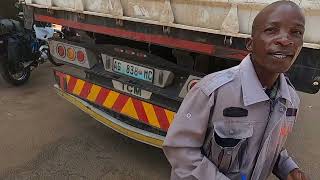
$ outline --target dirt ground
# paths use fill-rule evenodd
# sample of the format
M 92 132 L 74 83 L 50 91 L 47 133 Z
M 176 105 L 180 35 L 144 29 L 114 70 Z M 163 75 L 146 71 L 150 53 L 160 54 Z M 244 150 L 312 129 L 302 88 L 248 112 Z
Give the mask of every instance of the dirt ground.
M 53 77 L 50 68 L 51 64 L 45 64 L 33 72 L 31 80 L 27 85 L 18 88 L 10 87 L 0 80 L 0 180 L 84 180 L 88 179 L 133 180 L 145 180 L 154 179 L 159 180 L 168 179 L 170 172 L 169 166 L 161 150 L 135 141 L 125 137 L 117 133 L 96 121 L 57 95 L 52 87 L 53 83 Z
M 170 167 L 161 150 L 132 140 L 117 133 L 96 121 L 57 95 L 53 88 L 53 79 L 50 64 L 45 64 L 33 72 L 29 83 L 22 87 L 17 88 L 9 86 L 0 79 L 0 180 L 84 180 L 88 179 L 133 180 L 160 180 L 169 179 Z M 312 179 L 320 179 L 320 150 L 319 129 L 320 125 L 319 118 L 320 99 L 319 95 L 303 96 L 300 114 L 301 118 L 298 122 L 294 134 L 289 138 L 288 149 L 292 155 Z

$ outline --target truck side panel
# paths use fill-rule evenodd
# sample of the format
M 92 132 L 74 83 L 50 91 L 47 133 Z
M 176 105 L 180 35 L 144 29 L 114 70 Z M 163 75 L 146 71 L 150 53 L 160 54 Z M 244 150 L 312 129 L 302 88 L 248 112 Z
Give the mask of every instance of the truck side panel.
M 86 0 L 82 1 L 74 0 L 67 1 L 63 0 L 27 0 L 26 3 L 37 7 L 60 10 L 65 10 L 79 13 L 110 17 L 117 19 L 131 18 L 131 20 L 172 27 L 182 27 L 194 30 L 238 37 L 248 37 L 251 32 L 251 26 L 254 18 L 259 11 L 265 6 L 277 0 L 259 1 L 260 0 L 251 1 L 245 1 L 239 0 L 231 2 L 222 0 L 192 0 L 188 1 L 180 0 L 99 0 Z M 317 30 L 318 20 L 320 17 L 320 2 L 316 1 L 303 0 L 301 1 L 295 1 L 305 10 L 306 18 L 306 25 L 305 42 L 312 44 L 308 47 L 319 47 L 320 43 L 320 36 Z

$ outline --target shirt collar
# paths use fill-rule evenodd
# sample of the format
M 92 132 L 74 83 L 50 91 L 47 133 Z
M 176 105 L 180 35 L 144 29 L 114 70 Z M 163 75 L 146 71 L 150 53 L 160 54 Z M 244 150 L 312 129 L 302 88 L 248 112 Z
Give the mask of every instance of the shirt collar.
M 240 76 L 242 89 L 243 101 L 245 106 L 251 105 L 256 103 L 265 101 L 270 100 L 268 96 L 265 92 L 258 78 L 253 65 L 249 54 L 248 56 L 244 58 L 239 67 L 240 71 Z M 280 83 L 278 92 L 278 96 L 287 100 L 291 102 L 291 98 L 288 85 L 285 77 L 283 73 L 281 73 L 279 77 L 280 79 Z
M 286 78 L 284 74 L 282 72 L 280 75 L 280 85 L 278 94 L 280 95 L 278 96 L 287 100 L 292 104 L 292 100 L 290 92 L 288 83 Z

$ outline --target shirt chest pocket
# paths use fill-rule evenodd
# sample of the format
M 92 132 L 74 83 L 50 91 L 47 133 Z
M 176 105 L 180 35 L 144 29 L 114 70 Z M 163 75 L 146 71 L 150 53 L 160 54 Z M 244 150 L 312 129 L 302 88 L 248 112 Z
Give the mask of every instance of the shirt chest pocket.
M 244 151 L 247 145 L 247 141 L 253 134 L 253 125 L 247 121 L 247 117 L 228 117 L 227 120 L 213 122 L 213 134 L 211 140 L 211 151 L 210 158 L 215 164 L 219 169 L 222 173 L 235 172 L 239 172 L 240 167 L 244 153 Z

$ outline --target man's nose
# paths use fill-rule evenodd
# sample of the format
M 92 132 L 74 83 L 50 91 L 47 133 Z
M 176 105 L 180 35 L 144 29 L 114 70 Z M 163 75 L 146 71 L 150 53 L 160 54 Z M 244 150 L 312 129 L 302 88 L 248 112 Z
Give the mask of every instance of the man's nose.
M 294 43 L 292 39 L 291 40 L 288 33 L 281 33 L 277 39 L 276 42 L 277 45 L 286 46 L 292 46 Z

